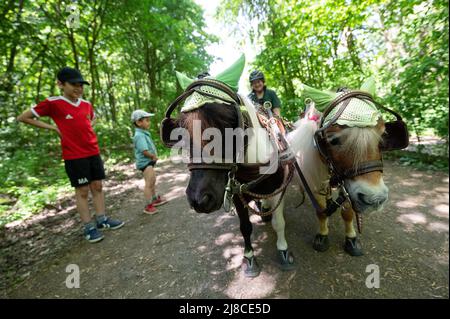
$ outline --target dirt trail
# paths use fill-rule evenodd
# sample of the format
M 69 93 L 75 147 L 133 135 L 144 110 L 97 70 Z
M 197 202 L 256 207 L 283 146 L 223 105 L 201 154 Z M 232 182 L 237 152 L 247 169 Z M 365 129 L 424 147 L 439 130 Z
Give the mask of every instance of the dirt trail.
M 117 167 L 106 184 L 107 204 L 111 215 L 126 220 L 126 226 L 120 230 L 106 232 L 104 241 L 91 245 L 81 238 L 80 223 L 72 204 L 36 218 L 32 221 L 6 229 L 0 235 L 0 279 L 1 297 L 6 298 L 428 298 L 448 298 L 449 265 L 448 260 L 449 219 L 448 174 L 418 171 L 389 162 L 385 163 L 385 180 L 390 189 L 390 201 L 383 212 L 365 217 L 361 239 L 365 254 L 361 257 L 350 257 L 344 253 L 342 247 L 344 236 L 343 224 L 338 214 L 330 219 L 330 249 L 324 253 L 314 252 L 311 244 L 318 225 L 309 201 L 299 208 L 295 208 L 299 197 L 295 187 L 290 187 L 287 196 L 285 213 L 287 241 L 296 258 L 296 269 L 289 272 L 279 270 L 276 263 L 276 236 L 270 224 L 261 223 L 258 216 L 252 216 L 254 248 L 262 271 L 259 277 L 252 279 L 245 278 L 240 269 L 243 250 L 243 241 L 239 231 L 238 217 L 220 211 L 209 215 L 197 214 L 189 209 L 184 193 L 188 175 L 184 166 L 165 162 L 157 168 L 159 190 L 172 201 L 161 208 L 159 214 L 152 216 L 142 215 L 142 181 L 131 165 Z M 69 263 L 78 265 L 81 273 L 79 289 L 66 289 L 66 267 Z M 365 284 L 368 264 L 375 264 L 379 266 L 381 280 L 379 289 L 368 289 Z M 17 278 L 23 278 L 19 284 L 13 284 Z

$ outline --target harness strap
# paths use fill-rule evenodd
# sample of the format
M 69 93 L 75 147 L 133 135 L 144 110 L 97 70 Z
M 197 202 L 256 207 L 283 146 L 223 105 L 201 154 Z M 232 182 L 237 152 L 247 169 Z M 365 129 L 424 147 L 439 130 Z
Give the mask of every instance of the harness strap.
M 315 197 L 301 170 L 301 169 L 296 160 L 292 164 L 292 172 L 297 171 L 299 177 L 307 194 L 310 199 L 313 206 L 317 213 L 322 213 L 323 211 Z M 273 116 L 268 118 L 266 117 L 267 111 L 264 113 L 257 113 L 260 122 L 262 126 L 264 126 L 271 136 L 275 136 L 270 128 L 270 120 L 275 118 Z M 280 133 L 276 142 L 279 150 L 284 150 L 290 146 L 285 138 L 285 132 L 284 126 L 280 131 Z M 280 127 L 280 121 L 277 120 L 277 126 Z M 267 215 L 271 213 L 270 211 Z M 271 210 L 274 211 L 274 209 Z
M 242 185 L 237 193 L 238 196 L 244 206 L 252 213 L 260 216 L 264 216 L 271 215 L 275 211 L 276 211 L 284 197 L 287 187 L 293 178 L 294 172 L 292 165 L 286 165 L 286 169 L 289 171 L 284 181 L 280 187 L 276 190 L 270 194 L 264 195 L 254 193 L 244 189 L 242 189 L 243 183 Z M 278 193 L 282 193 L 276 205 L 266 212 L 260 212 L 256 210 L 249 206 L 249 202 L 245 201 L 244 194 L 251 196 L 253 198 L 262 199 L 266 199 L 274 196 L 280 194 Z
M 356 176 L 366 174 L 371 172 L 378 171 L 383 172 L 383 160 L 374 160 L 370 161 L 364 162 L 356 168 L 351 168 L 346 170 L 342 173 L 336 172 L 336 170 L 333 170 L 333 174 L 330 179 L 330 185 L 334 186 L 338 185 L 342 180 L 355 177 Z
M 229 164 L 223 163 L 225 164 L 215 163 L 210 163 L 212 164 L 204 163 L 188 163 L 187 166 L 190 171 L 198 169 L 205 169 L 224 170 L 230 170 L 230 166 L 231 167 L 236 164 Z

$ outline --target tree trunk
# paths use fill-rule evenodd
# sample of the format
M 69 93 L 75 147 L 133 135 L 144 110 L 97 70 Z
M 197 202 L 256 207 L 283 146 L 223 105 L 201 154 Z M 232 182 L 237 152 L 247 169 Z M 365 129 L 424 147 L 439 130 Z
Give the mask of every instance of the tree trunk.
M 9 104 L 8 101 L 12 92 L 14 87 L 13 82 L 13 77 L 15 65 L 15 59 L 17 55 L 18 51 L 18 47 L 21 38 L 20 33 L 15 37 L 14 37 L 9 56 L 5 74 L 0 78 L 0 93 L 1 91 L 0 100 L 0 105 L 2 105 L 3 114 L 2 118 L 3 120 L 0 120 L 0 124 L 2 125 L 4 120 L 8 118 L 8 111 L 9 109 L 5 106 Z M 24 0 L 19 0 L 18 10 L 15 23 L 21 26 L 21 17 L 24 5 Z M 14 105 L 17 103 L 13 103 Z
M 68 38 L 70 43 L 74 61 L 74 67 L 77 69 L 79 69 L 79 61 L 78 52 L 76 46 L 75 40 L 74 38 L 74 34 L 71 28 L 69 28 L 68 33 Z

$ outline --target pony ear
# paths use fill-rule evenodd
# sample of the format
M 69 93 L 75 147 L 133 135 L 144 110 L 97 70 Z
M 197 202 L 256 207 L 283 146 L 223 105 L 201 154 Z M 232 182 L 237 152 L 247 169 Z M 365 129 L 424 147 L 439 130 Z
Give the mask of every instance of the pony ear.
M 302 83 L 300 85 L 300 94 L 304 99 L 309 98 L 313 101 L 314 101 L 316 108 L 320 111 L 324 111 L 325 108 L 337 97 L 336 93 L 329 91 L 323 91 L 313 88 Z
M 231 87 L 234 91 L 238 91 L 238 86 L 239 80 L 242 74 L 245 64 L 245 56 L 246 55 L 242 54 L 237 61 L 236 61 L 229 67 L 213 78 L 224 83 Z
M 320 118 L 322 114 L 316 109 L 314 103 L 307 104 L 307 105 L 305 109 L 305 118 L 312 120 L 318 121 Z
M 365 80 L 363 84 L 361 85 L 360 90 L 363 91 L 370 93 L 373 97 L 375 94 L 376 87 L 375 85 L 375 81 L 373 77 L 369 77 L 369 78 Z
M 193 81 L 195 80 L 188 77 L 182 73 L 176 71 L 176 76 L 180 85 L 184 91 Z

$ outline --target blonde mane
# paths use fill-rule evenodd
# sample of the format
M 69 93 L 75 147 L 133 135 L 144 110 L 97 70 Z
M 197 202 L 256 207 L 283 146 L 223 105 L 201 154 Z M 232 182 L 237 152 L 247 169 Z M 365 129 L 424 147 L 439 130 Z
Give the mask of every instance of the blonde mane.
M 325 184 L 327 184 L 329 179 L 328 170 L 315 145 L 313 137 L 318 128 L 317 122 L 303 117 L 294 124 L 296 129 L 287 135 L 287 139 L 292 149 L 296 155 L 298 162 L 303 172 L 308 183 L 314 192 L 321 192 Z M 339 152 L 341 152 L 351 159 L 355 170 L 362 162 L 367 161 L 368 155 L 377 153 L 379 142 L 381 141 L 382 127 L 384 127 L 384 122 L 380 120 L 377 126 L 361 128 L 357 127 L 347 128 L 338 132 L 329 132 L 327 135 L 329 141 L 335 138 L 339 138 L 342 142 Z
M 347 157 L 352 159 L 353 167 L 355 169 L 368 159 L 371 154 L 375 154 L 378 150 L 379 144 L 381 141 L 381 133 L 377 125 L 374 127 L 353 127 L 347 128 L 338 133 L 333 135 L 333 137 L 338 137 L 335 135 L 339 135 L 339 138 L 342 144 L 339 147 L 339 153 L 343 154 Z

